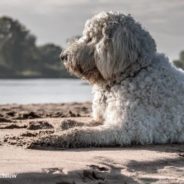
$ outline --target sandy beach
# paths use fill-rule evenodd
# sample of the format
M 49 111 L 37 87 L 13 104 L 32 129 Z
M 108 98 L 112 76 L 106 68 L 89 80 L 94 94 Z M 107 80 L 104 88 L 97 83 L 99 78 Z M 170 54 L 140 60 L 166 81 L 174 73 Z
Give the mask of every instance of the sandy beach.
M 97 126 L 94 124 L 88 124 L 92 121 L 90 117 L 91 111 L 91 103 L 87 102 L 85 103 L 49 104 L 21 105 L 11 104 L 13 105 L 0 105 L 0 184 L 8 183 L 12 184 L 16 183 L 41 184 L 39 183 L 49 184 L 53 183 L 58 184 L 76 184 L 80 183 L 103 184 L 116 184 L 153 183 L 158 183 L 162 184 L 167 183 L 184 183 L 184 145 L 158 145 L 136 146 L 120 148 L 98 148 L 76 149 L 56 149 L 52 148 L 36 149 L 28 149 L 31 142 L 40 137 L 45 135 L 49 136 L 59 129 L 63 130 L 75 126 L 81 126 L 85 125 L 92 126 Z

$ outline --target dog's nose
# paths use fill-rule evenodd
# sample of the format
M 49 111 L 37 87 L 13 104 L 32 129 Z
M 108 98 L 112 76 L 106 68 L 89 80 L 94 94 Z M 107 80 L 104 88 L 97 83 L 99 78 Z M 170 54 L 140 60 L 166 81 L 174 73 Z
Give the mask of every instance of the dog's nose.
M 60 55 L 60 59 L 64 61 L 66 61 L 68 59 L 68 55 L 65 53 L 61 53 Z

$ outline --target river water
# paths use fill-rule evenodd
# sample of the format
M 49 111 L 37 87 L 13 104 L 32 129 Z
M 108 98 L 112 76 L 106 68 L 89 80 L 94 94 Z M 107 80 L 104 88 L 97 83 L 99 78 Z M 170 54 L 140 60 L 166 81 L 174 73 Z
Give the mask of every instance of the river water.
M 0 80 L 0 104 L 4 104 L 15 103 L 19 104 L 38 103 L 52 103 L 73 102 L 79 102 L 90 101 L 92 100 L 91 87 L 87 84 L 80 80 L 74 79 L 17 79 L 13 80 Z

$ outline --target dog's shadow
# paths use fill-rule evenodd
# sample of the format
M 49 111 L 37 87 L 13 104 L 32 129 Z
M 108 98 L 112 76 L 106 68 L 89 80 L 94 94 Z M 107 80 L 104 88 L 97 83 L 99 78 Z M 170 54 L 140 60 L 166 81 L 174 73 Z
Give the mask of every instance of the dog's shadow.
M 170 177 L 168 181 L 167 176 L 160 179 L 158 175 L 161 169 L 168 167 L 176 168 L 178 172 L 183 173 L 184 160 L 181 156 L 176 158 L 165 158 L 152 161 L 140 161 L 130 160 L 127 164 L 123 165 L 105 157 L 97 157 L 98 164 L 90 165 L 86 166 L 86 169 L 76 170 L 70 171 L 67 173 L 65 173 L 63 168 L 47 168 L 42 170 L 42 172 L 35 172 L 21 173 L 16 175 L 16 177 L 8 178 L 1 178 L 0 183 L 19 184 L 25 183 L 28 184 L 38 184 L 43 183 L 48 184 L 52 183 L 57 184 L 82 184 L 86 183 L 95 184 L 109 184 L 113 183 L 122 184 L 128 184 L 149 183 L 158 182 L 166 180 L 169 182 L 174 179 Z M 158 177 L 151 177 L 150 174 L 157 174 Z M 143 175 L 139 174 L 143 172 Z
M 64 173 L 62 168 L 48 168 L 43 170 L 43 172 L 39 172 L 21 173 L 16 175 L 16 177 L 10 178 L 6 178 L 0 179 L 0 183 L 21 184 L 25 183 L 28 184 L 41 184 L 39 183 L 52 184 L 83 184 L 87 183 L 94 184 L 105 184 L 109 183 L 109 184 L 113 183 L 122 184 L 138 184 L 138 182 L 131 177 L 126 176 L 122 174 L 121 173 L 121 169 L 120 167 L 116 167 L 110 164 L 110 163 L 103 166 L 95 165 L 89 165 L 87 169 L 70 171 L 66 174 Z
M 22 183 L 31 184 L 38 184 L 42 183 L 49 184 L 82 184 L 86 183 L 95 184 L 112 184 L 110 183 L 124 184 L 152 183 L 157 182 L 164 181 L 172 182 L 178 175 L 182 175 L 184 168 L 184 145 L 150 145 L 148 146 L 135 146 L 123 148 L 98 148 L 74 149 L 62 150 L 62 152 L 85 152 L 88 154 L 87 152 L 99 151 L 114 152 L 114 154 L 118 154 L 115 152 L 126 151 L 136 151 L 138 154 L 140 150 L 140 157 L 144 157 L 141 152 L 141 150 L 144 150 L 156 152 L 161 152 L 161 154 L 168 153 L 168 152 L 176 156 L 172 157 L 159 157 L 159 159 L 154 159 L 146 161 L 141 159 L 140 158 L 138 162 L 136 159 L 130 159 L 127 163 L 115 160 L 106 156 L 100 156 L 94 157 L 95 161 L 93 165 L 86 165 L 85 169 L 75 170 L 70 171 L 66 173 L 64 168 L 60 168 L 56 167 L 43 169 L 42 172 L 34 172 L 20 173 L 15 176 L 17 177 L 7 178 L 1 178 L 0 183 L 17 184 L 24 184 Z M 177 172 L 177 175 L 172 177 L 168 179 L 167 175 L 163 175 L 161 179 L 159 177 L 159 172 L 164 170 L 165 172 L 166 168 L 168 172 L 170 172 L 169 168 L 172 172 Z M 154 175 L 154 177 L 151 176 Z

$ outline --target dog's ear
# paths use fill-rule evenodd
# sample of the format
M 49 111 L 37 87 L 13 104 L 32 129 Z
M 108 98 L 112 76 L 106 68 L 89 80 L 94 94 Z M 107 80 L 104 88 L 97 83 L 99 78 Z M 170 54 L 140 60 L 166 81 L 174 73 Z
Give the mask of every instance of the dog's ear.
M 119 23 L 116 21 L 112 21 L 114 22 L 109 22 L 107 25 L 106 23 L 102 29 L 102 39 L 97 43 L 96 48 L 95 61 L 97 68 L 100 72 L 104 79 L 107 80 L 112 79 L 112 74 L 113 76 L 114 69 L 116 62 L 114 58 L 113 43 L 112 41 L 115 33 L 119 26 Z
M 147 60 L 147 58 L 150 58 L 155 54 L 156 50 L 156 46 L 155 42 L 152 37 L 147 31 L 143 29 L 141 25 L 134 20 L 130 15 L 128 15 L 123 18 L 120 22 L 119 26 L 118 27 L 115 31 L 112 38 L 112 44 L 114 56 L 115 60 L 120 63 L 118 64 L 123 73 L 125 69 L 136 62 L 144 62 L 146 62 L 142 60 Z
M 103 39 L 99 43 L 97 46 L 99 57 L 97 62 L 97 66 L 99 70 L 102 74 L 105 79 L 111 79 L 124 73 L 128 67 L 136 62 L 146 60 L 146 58 L 150 58 L 156 51 L 156 46 L 154 41 L 148 32 L 142 29 L 141 25 L 135 22 L 131 16 L 118 16 L 116 20 L 111 21 L 106 24 L 102 30 L 103 35 Z

